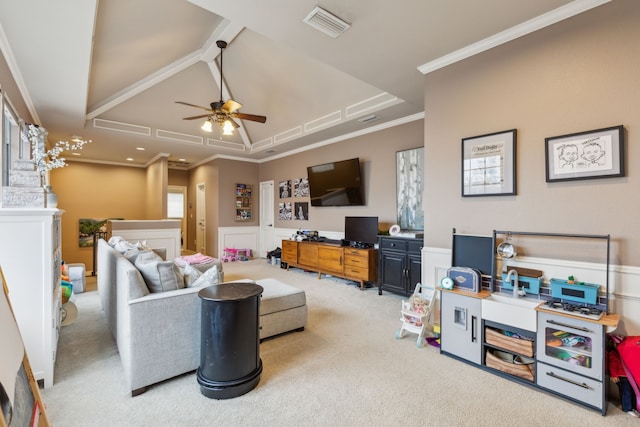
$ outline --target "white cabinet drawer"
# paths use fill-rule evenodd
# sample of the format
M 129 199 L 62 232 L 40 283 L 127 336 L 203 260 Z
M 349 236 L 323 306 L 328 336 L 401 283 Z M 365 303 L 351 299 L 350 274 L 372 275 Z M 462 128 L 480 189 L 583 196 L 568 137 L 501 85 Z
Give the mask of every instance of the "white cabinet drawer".
M 572 373 L 559 368 L 551 366 L 539 361 L 536 366 L 536 382 L 538 386 L 563 395 L 569 398 L 577 400 L 591 406 L 602 409 L 604 404 L 603 385 L 601 382 Z

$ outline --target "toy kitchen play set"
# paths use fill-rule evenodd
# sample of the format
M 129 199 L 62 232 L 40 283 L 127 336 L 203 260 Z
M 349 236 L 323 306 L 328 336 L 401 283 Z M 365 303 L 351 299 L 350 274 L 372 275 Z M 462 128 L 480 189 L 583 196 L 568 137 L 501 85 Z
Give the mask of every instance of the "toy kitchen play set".
M 440 313 L 441 353 L 467 362 L 514 381 L 544 391 L 605 414 L 607 406 L 606 395 L 607 387 L 605 371 L 607 334 L 616 330 L 620 315 L 610 313 L 608 308 L 610 236 L 498 231 L 494 231 L 492 236 L 472 236 L 457 234 L 453 229 L 452 266 L 441 281 L 441 308 Z M 515 235 L 522 242 L 531 239 L 538 243 L 548 238 L 555 247 L 559 241 L 567 240 L 581 248 L 589 246 L 599 255 L 601 246 L 606 246 L 606 262 L 599 264 L 595 274 L 602 277 L 601 285 L 595 282 L 586 270 L 581 270 L 573 260 L 536 263 L 545 259 L 517 256 L 512 239 Z M 580 275 L 589 276 L 589 281 L 580 281 Z M 548 276 L 558 276 L 560 272 L 568 274 L 561 278 Z M 497 238 L 502 238 L 503 242 L 496 246 Z M 532 267 L 543 266 L 547 272 Z

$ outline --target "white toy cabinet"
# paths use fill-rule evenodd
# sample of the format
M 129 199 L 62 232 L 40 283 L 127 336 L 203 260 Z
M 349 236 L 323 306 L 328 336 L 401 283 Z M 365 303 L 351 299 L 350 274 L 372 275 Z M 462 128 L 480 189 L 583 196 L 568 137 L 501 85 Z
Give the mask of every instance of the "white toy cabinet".
M 60 324 L 61 302 L 61 216 L 63 211 L 49 208 L 21 209 L 6 208 L 0 210 L 0 262 L 9 291 L 9 297 L 27 352 L 35 379 L 42 380 L 45 388 L 52 386 Z

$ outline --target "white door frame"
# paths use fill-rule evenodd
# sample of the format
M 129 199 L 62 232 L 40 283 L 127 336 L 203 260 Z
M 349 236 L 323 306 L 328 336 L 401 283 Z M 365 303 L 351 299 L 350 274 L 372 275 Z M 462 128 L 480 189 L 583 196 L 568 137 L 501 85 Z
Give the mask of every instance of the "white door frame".
M 196 202 L 196 251 L 206 255 L 206 188 L 205 183 L 197 183 Z
M 259 227 L 260 231 L 259 236 L 259 252 L 255 257 L 265 258 L 268 251 L 275 249 L 275 230 L 274 189 L 274 180 L 268 181 L 260 182 L 260 210 Z

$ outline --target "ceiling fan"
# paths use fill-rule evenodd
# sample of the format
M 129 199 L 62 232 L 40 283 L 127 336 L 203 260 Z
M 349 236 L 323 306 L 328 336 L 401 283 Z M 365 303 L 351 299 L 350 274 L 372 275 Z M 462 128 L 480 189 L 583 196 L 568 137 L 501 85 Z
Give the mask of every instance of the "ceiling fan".
M 233 120 L 235 118 L 243 120 L 248 120 L 263 123 L 267 122 L 265 116 L 242 113 L 238 111 L 243 105 L 231 99 L 224 101 L 222 91 L 223 83 L 223 55 L 223 51 L 227 46 L 227 41 L 218 40 L 216 43 L 220 50 L 220 101 L 210 103 L 210 108 L 200 106 L 180 101 L 175 101 L 176 103 L 205 110 L 208 113 L 195 116 L 186 117 L 182 120 L 194 120 L 203 118 L 207 118 L 202 127 L 203 130 L 211 132 L 213 122 L 218 123 L 223 130 L 223 135 L 232 135 L 233 129 L 239 128 L 239 124 Z

